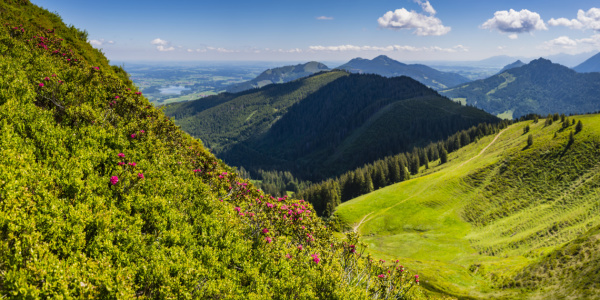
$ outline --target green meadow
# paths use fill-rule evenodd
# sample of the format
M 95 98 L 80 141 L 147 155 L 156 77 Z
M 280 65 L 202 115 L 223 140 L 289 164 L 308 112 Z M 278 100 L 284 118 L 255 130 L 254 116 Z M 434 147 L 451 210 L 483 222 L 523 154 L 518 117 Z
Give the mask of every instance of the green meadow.
M 430 290 L 462 298 L 533 298 L 559 294 L 548 286 L 565 287 L 570 285 L 564 278 L 548 279 L 545 289 L 534 284 L 542 279 L 524 276 L 533 268 L 556 254 L 557 250 L 582 236 L 595 236 L 585 233 L 600 224 L 599 205 L 600 182 L 598 157 L 600 146 L 600 115 L 582 115 L 568 118 L 569 126 L 564 126 L 560 119 L 551 125 L 545 124 L 544 120 L 520 122 L 512 125 L 495 136 L 488 136 L 449 155 L 448 163 L 440 165 L 438 161 L 433 163 L 416 178 L 386 187 L 341 204 L 336 211 L 336 216 L 359 233 L 373 255 L 386 260 L 399 259 L 410 269 L 423 275 L 423 285 Z M 571 124 L 573 118 L 583 123 L 583 130 L 574 135 L 574 142 L 569 143 L 569 136 L 576 126 Z M 533 144 L 527 147 L 528 134 L 533 136 Z M 526 126 L 530 127 L 529 133 L 523 133 Z

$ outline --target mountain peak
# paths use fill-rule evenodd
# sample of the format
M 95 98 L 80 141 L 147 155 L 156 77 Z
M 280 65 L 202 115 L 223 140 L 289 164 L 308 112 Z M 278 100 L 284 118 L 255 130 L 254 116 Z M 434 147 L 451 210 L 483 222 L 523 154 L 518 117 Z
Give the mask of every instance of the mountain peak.
M 580 73 L 599 72 L 600 72 L 600 52 L 599 52 L 575 67 L 573 69 L 578 72 Z
M 530 64 L 534 65 L 539 64 L 552 64 L 552 61 L 549 60 L 542 57 L 539 58 L 531 61 Z

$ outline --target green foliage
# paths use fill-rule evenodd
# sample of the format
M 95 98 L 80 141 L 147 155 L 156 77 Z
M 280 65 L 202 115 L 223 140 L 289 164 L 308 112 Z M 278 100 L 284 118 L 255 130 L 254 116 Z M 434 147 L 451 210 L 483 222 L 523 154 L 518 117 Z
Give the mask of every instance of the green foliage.
M 336 240 L 316 215 L 311 205 L 300 200 L 271 198 L 237 175 L 232 168 L 219 161 L 198 142 L 180 130 L 160 111 L 153 108 L 119 67 L 110 67 L 106 58 L 84 41 L 86 32 L 65 26 L 59 17 L 25 1 L 5 1 L 0 4 L 0 174 L 0 298 L 29 299 L 118 299 L 273 299 L 364 299 L 403 293 L 410 288 L 410 297 L 420 297 L 415 281 L 397 274 L 383 280 L 377 276 L 391 270 L 393 266 L 372 263 L 368 258 L 351 251 L 348 242 Z
M 580 119 L 577 123 L 576 127 L 575 128 L 575 133 L 577 133 L 581 132 L 583 128 L 583 125 Z
M 533 144 L 533 135 L 531 134 L 528 135 L 527 143 L 527 147 L 531 147 Z
M 523 132 L 525 134 L 529 132 L 530 130 L 530 126 L 528 125 L 524 127 Z
M 472 82 L 466 85 L 459 86 L 442 92 L 446 96 L 453 98 L 466 98 L 467 103 L 478 107 L 495 115 L 501 114 L 507 111 L 513 111 L 513 117 L 517 118 L 531 113 L 535 113 L 543 115 L 559 111 L 565 113 L 588 113 L 600 110 L 600 106 L 596 100 L 600 91 L 600 87 L 596 84 L 600 79 L 600 73 L 578 73 L 564 66 L 552 63 L 548 60 L 540 58 L 524 66 L 508 70 L 501 74 L 496 75 L 489 78 Z

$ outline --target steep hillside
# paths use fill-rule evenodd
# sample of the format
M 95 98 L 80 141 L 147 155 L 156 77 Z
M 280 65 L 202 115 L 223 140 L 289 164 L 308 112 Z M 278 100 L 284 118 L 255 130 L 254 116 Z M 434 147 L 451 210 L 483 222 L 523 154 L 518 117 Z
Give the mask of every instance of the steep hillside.
M 600 72 L 600 54 L 599 52 L 582 63 L 572 69 L 580 73 L 599 72 Z
M 514 68 L 486 79 L 472 82 L 440 92 L 451 98 L 466 99 L 466 103 L 480 108 L 495 115 L 501 115 L 508 118 L 517 118 L 532 113 L 543 115 L 557 112 L 566 114 L 595 112 L 600 110 L 600 73 L 592 73 L 580 74 L 562 65 L 554 64 L 548 60 L 541 58 L 519 68 Z
M 314 214 L 311 205 L 299 200 L 271 198 L 240 178 L 193 139 L 174 125 L 160 110 L 154 109 L 134 86 L 122 69 L 108 66 L 106 58 L 87 43 L 85 32 L 63 24 L 58 16 L 25 1 L 2 1 L 0 5 L 0 209 L 0 298 L 23 299 L 334 299 L 361 299 L 419 294 L 414 277 L 397 271 L 394 264 L 375 263 L 360 255 L 361 249 L 354 236 L 343 242 L 332 238 L 332 234 Z
M 332 71 L 282 85 L 270 86 L 252 92 L 208 98 L 191 103 L 174 104 L 165 108 L 167 115 L 175 117 L 175 121 L 182 129 L 199 138 L 228 163 L 251 171 L 276 169 L 292 171 L 295 175 L 307 179 L 322 179 L 329 176 L 334 176 L 370 161 L 443 139 L 457 131 L 485 122 L 498 122 L 497 118 L 477 109 L 463 106 L 441 97 L 434 91 L 407 77 L 386 78 L 376 75 L 349 74 L 342 71 Z
M 309 76 L 313 74 L 330 70 L 327 66 L 321 63 L 312 61 L 307 63 L 270 69 L 265 71 L 255 78 L 249 81 L 233 85 L 227 88 L 227 92 L 232 93 L 242 92 L 243 91 L 262 87 L 270 84 L 279 83 L 283 83 L 295 80 L 296 79 Z
M 423 171 L 423 176 L 384 188 L 341 204 L 335 213 L 337 217 L 361 234 L 375 256 L 385 259 L 391 257 L 404 257 L 407 265 L 431 277 L 425 284 L 428 288 L 467 298 L 537 298 L 547 295 L 570 295 L 590 296 L 598 288 L 592 276 L 600 265 L 595 254 L 591 252 L 596 242 L 597 234 L 590 230 L 600 225 L 598 195 L 600 191 L 599 161 L 600 147 L 600 114 L 573 117 L 583 123 L 583 130 L 570 138 L 571 133 L 577 131 L 570 118 L 548 125 L 542 120 L 536 124 L 530 121 L 515 124 L 496 135 L 484 138 L 449 155 L 449 162 Z M 532 143 L 527 145 L 530 134 Z M 562 288 L 554 291 L 553 286 Z
M 387 77 L 406 76 L 410 77 L 433 89 L 440 90 L 470 81 L 468 79 L 456 73 L 442 72 L 421 64 L 417 64 L 407 65 L 392 59 L 384 55 L 381 55 L 371 60 L 359 58 L 353 59 L 337 68 L 338 69 L 346 70 L 353 73 L 370 74 L 376 74 Z

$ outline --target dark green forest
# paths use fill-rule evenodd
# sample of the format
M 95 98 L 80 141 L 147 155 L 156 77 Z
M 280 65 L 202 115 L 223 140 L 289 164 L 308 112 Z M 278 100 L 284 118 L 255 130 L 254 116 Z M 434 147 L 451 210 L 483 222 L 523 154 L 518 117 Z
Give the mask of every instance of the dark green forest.
M 319 74 L 285 84 L 272 85 L 253 91 L 215 96 L 191 102 L 166 106 L 165 111 L 183 129 L 199 139 L 229 164 L 244 168 L 254 176 L 261 170 L 288 171 L 303 180 L 320 180 L 338 175 L 375 160 L 402 152 L 410 151 L 414 147 L 424 147 L 431 142 L 445 139 L 456 132 L 484 122 L 495 123 L 500 120 L 474 107 L 466 107 L 440 96 L 433 90 L 408 77 L 387 78 L 377 75 L 349 74 L 341 70 Z

